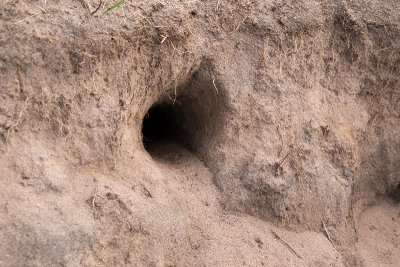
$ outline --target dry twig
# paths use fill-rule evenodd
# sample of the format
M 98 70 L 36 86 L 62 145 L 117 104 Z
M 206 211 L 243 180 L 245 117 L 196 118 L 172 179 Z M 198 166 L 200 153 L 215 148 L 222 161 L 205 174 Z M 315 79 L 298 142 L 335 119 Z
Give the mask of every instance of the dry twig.
M 278 167 L 282 166 L 282 165 L 287 158 L 292 152 L 291 150 L 290 152 L 288 152 L 284 158 L 278 163 Z
M 100 2 L 98 6 L 91 14 L 93 16 L 100 8 L 102 4 L 102 0 L 100 0 Z
M 40 11 L 36 13 L 25 18 L 18 21 L 14 22 L 14 24 L 18 24 L 28 19 L 38 15 L 44 12 L 42 11 Z
M 213 73 L 212 76 L 212 82 L 214 87 L 216 91 L 217 96 L 218 95 L 218 91 L 219 92 L 215 82 L 215 77 Z
M 281 144 L 281 146 L 278 153 L 278 158 L 279 158 L 283 149 L 283 139 L 279 126 L 276 127 L 280 140 Z
M 299 258 L 302 259 L 300 255 L 286 242 L 274 231 L 272 229 L 271 232 L 275 238 L 281 242 L 283 244 L 295 255 Z
M 153 197 L 149 190 L 145 187 L 143 187 L 144 193 L 144 195 L 148 197 L 153 198 Z
M 325 232 L 328 239 L 332 244 L 335 249 L 336 249 L 335 245 L 330 236 L 325 224 L 323 220 L 322 221 L 323 227 Z

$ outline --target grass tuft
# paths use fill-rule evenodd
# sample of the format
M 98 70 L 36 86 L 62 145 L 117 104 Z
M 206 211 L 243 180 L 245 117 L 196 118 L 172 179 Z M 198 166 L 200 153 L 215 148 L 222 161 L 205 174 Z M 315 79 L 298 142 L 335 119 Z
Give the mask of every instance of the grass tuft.
M 119 6 L 126 1 L 124 0 L 122 0 L 118 2 L 109 8 L 105 11 L 104 11 L 102 15 L 104 15 L 111 10 Z

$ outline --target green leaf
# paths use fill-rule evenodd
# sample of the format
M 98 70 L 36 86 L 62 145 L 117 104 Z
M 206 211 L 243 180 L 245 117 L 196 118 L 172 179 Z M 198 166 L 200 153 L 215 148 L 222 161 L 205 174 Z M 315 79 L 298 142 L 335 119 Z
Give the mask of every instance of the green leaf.
M 103 11 L 103 15 L 104 15 L 109 11 L 117 7 L 123 3 L 124 2 L 126 1 L 124 0 L 122 0 L 118 2 L 114 5 L 109 8 L 104 12 Z

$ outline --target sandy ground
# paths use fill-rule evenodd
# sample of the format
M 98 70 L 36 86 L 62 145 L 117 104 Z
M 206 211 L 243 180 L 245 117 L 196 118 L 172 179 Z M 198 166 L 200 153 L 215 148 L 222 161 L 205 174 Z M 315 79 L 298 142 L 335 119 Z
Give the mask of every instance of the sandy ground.
M 213 181 L 213 175 L 203 162 L 182 146 L 169 141 L 154 144 L 156 149 L 149 148 L 149 174 L 157 178 L 156 183 L 128 181 L 129 174 L 135 176 L 135 170 L 126 170 L 125 178 L 118 178 L 115 173 L 102 174 L 96 171 L 79 170 L 80 176 L 71 175 L 73 182 L 54 179 L 43 184 L 39 179 L 24 177 L 17 185 L 12 175 L 4 184 L 8 190 L 3 190 L 0 197 L 3 217 L 0 221 L 0 238 L 12 242 L 0 248 L 4 253 L 0 257 L 0 266 L 13 266 L 40 265 L 50 257 L 50 262 L 56 266 L 64 261 L 77 265 L 92 266 L 103 262 L 106 266 L 117 262 L 113 257 L 126 256 L 122 253 L 127 249 L 131 258 L 125 265 L 148 266 L 349 266 L 348 262 L 329 239 L 322 226 L 320 232 L 303 231 L 295 232 L 243 213 L 237 213 L 226 210 L 219 198 L 221 194 Z M 354 252 L 357 266 L 396 266 L 399 261 L 399 242 L 400 204 L 392 199 L 386 198 L 376 205 L 367 208 L 358 216 L 356 227 L 358 239 Z M 126 225 L 140 228 L 132 235 L 124 233 Z M 115 236 L 119 236 L 122 247 L 113 244 Z M 65 251 L 59 248 L 60 240 L 66 240 Z M 52 161 L 53 176 L 60 171 Z M 96 188 L 92 187 L 89 177 L 95 177 Z M 85 245 L 94 242 L 95 253 Z M 172 254 L 164 249 L 169 246 L 175 250 Z M 71 259 L 70 250 L 80 256 Z M 31 195 L 37 190 L 41 191 L 36 198 Z M 66 184 L 72 187 L 67 188 L 68 195 L 64 194 Z M 88 203 L 83 207 L 77 204 L 83 201 Z M 152 242 L 153 237 L 158 239 L 160 244 Z M 52 260 L 53 253 L 61 258 Z M 47 257 L 41 254 L 50 251 Z
M 398 266 L 400 262 L 400 203 L 391 199 L 387 199 L 381 201 L 377 204 L 364 210 L 359 216 L 356 227 L 358 236 L 358 241 L 356 245 L 360 262 L 359 261 L 360 266 Z
M 230 213 L 225 211 L 218 200 L 218 191 L 212 180 L 213 176 L 200 160 L 184 148 L 172 142 L 170 143 L 157 144 L 158 150 L 152 152 L 157 167 L 163 174 L 164 182 L 170 189 L 172 194 L 176 195 L 184 204 L 184 209 L 189 215 L 198 233 L 198 240 L 192 240 L 195 251 L 192 259 L 199 259 L 195 261 L 190 260 L 186 264 L 194 266 L 339 266 L 345 266 L 345 260 L 332 245 L 323 233 L 317 233 L 309 232 L 297 233 L 280 229 L 262 220 L 247 215 Z

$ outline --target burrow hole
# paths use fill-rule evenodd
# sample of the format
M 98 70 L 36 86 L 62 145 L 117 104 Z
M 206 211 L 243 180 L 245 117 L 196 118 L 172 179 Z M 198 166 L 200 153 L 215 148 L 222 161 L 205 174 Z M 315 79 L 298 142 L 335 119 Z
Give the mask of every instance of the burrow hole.
M 387 195 L 391 198 L 397 202 L 400 202 L 400 183 L 397 183 L 399 184 L 393 186 L 388 190 Z
M 143 118 L 142 127 L 142 139 L 144 147 L 153 158 L 163 155 L 174 155 L 177 151 L 177 146 L 186 148 L 197 155 L 206 149 L 213 139 L 216 133 L 217 127 L 221 120 L 218 106 L 219 96 L 216 87 L 211 78 L 207 73 L 200 72 L 195 75 L 189 84 L 177 90 L 175 95 L 164 95 L 157 100 L 149 109 Z

